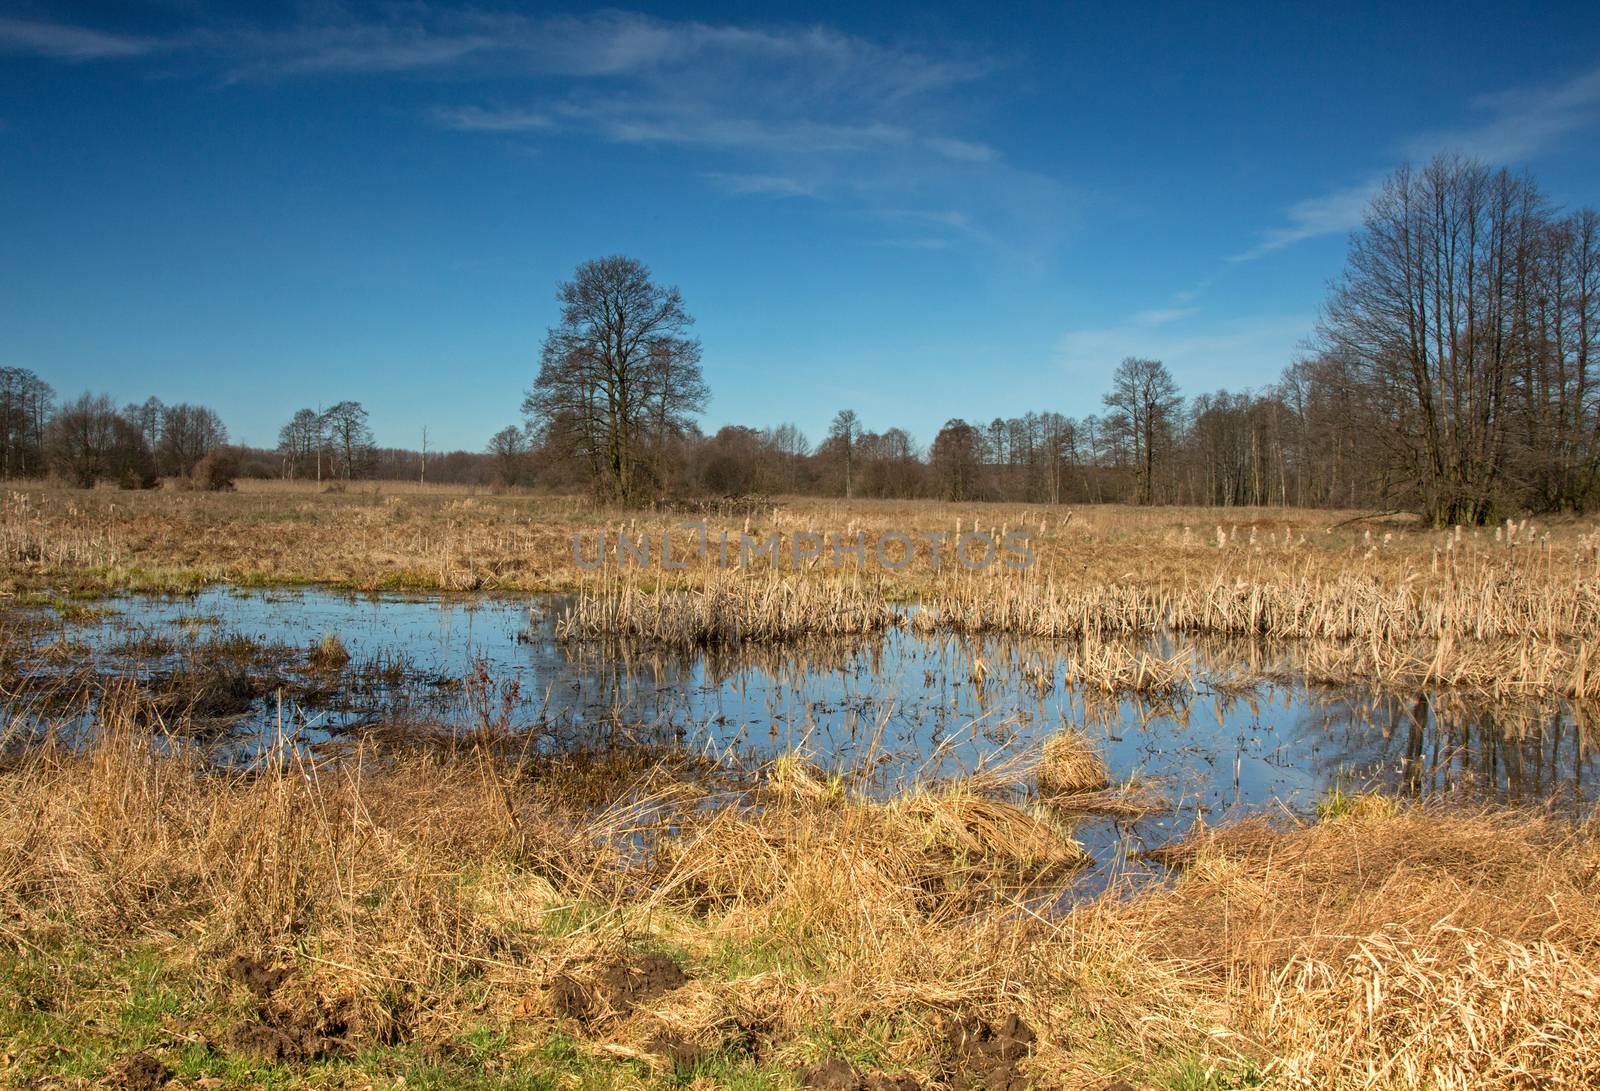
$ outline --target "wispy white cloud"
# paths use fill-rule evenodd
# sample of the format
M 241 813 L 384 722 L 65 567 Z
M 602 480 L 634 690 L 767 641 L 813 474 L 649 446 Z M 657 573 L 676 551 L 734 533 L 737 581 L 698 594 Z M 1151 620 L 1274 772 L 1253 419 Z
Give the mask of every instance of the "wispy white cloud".
M 1562 139 L 1600 121 L 1600 67 L 1564 83 L 1535 89 L 1520 89 L 1482 96 L 1472 104 L 1475 111 L 1486 116 L 1473 124 L 1422 134 L 1402 144 L 1407 157 L 1424 159 L 1444 150 L 1503 164 L 1518 163 L 1556 146 Z
M 959 93 L 997 70 L 986 58 L 886 44 L 823 26 L 717 24 L 614 11 L 568 16 L 526 15 L 509 11 L 451 10 L 419 3 L 390 5 L 360 16 L 338 6 L 308 8 L 307 18 L 283 25 L 209 23 L 159 39 L 134 41 L 73 28 L 0 21 L 0 42 L 82 60 L 153 50 L 215 76 L 224 85 L 333 77 L 426 78 L 441 99 L 422 116 L 434 127 L 517 139 L 506 144 L 521 155 L 541 136 L 693 152 L 690 175 L 732 194 L 752 197 L 805 196 L 885 221 L 919 209 L 924 219 L 905 237 L 985 248 L 1039 265 L 1072 225 L 1077 195 L 1054 178 L 1009 164 L 999 148 L 970 134 L 974 96 Z
M 1375 177 L 1362 182 L 1297 202 L 1289 208 L 1286 223 L 1266 231 L 1256 244 L 1243 252 L 1230 256 L 1228 260 L 1234 263 L 1251 261 L 1299 242 L 1328 235 L 1345 233 L 1360 225 L 1366 208 L 1382 183 L 1382 177 Z
M 1132 321 L 1136 325 L 1149 327 L 1165 325 L 1191 317 L 1199 313 L 1199 307 L 1167 307 L 1150 309 L 1139 312 L 1133 316 Z
M 705 177 L 720 188 L 732 194 L 743 196 L 800 197 L 814 196 L 814 189 L 799 179 L 776 175 L 721 172 L 705 172 Z
M 474 106 L 436 107 L 428 115 L 438 124 L 447 128 L 465 131 L 510 133 L 554 129 L 557 123 L 546 113 L 525 109 L 492 110 Z
M 385 17 L 365 19 L 340 15 L 273 30 L 235 28 L 206 31 L 194 39 L 230 62 L 230 78 L 252 80 L 321 73 L 410 72 L 597 77 L 640 76 L 672 70 L 716 70 L 732 62 L 770 68 L 801 67 L 823 88 L 857 85 L 862 91 L 896 101 L 971 80 L 985 69 L 976 62 L 933 57 L 883 46 L 824 27 L 766 28 L 665 20 L 628 12 L 549 17 L 500 12 L 438 10 L 419 6 L 391 7 Z
M 150 52 L 157 44 L 147 39 L 118 35 L 62 24 L 0 17 L 0 53 L 14 53 L 33 54 L 70 61 L 103 60 L 136 56 Z
M 1479 97 L 1470 106 L 1478 118 L 1461 126 L 1432 130 L 1400 141 L 1401 157 L 1422 161 L 1441 153 L 1457 153 L 1497 164 L 1518 164 L 1556 147 L 1561 141 L 1600 122 L 1600 67 L 1565 82 L 1539 88 L 1513 90 Z M 1264 233 L 1255 245 L 1229 259 L 1233 262 L 1251 261 L 1306 239 L 1347 233 L 1360 226 L 1365 210 L 1382 182 L 1379 176 L 1295 203 L 1288 209 L 1287 222 Z
M 887 238 L 874 241 L 873 245 L 887 248 L 934 251 L 951 249 L 952 242 L 948 237 L 938 236 L 912 236 L 908 237 Z

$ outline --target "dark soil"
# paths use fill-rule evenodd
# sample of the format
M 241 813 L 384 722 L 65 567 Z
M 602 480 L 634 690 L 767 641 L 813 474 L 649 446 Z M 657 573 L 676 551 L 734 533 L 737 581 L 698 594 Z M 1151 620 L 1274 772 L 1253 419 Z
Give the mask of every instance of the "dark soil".
M 607 1017 L 622 1019 L 639 1005 L 678 988 L 691 979 L 670 957 L 652 953 L 632 956 L 612 964 L 591 980 L 585 981 L 569 976 L 561 978 L 552 988 L 552 999 L 558 1011 L 586 1025 Z
M 276 997 L 277 990 L 295 975 L 292 967 L 277 967 L 246 954 L 238 954 L 224 968 L 224 976 L 244 984 L 258 1000 L 254 1018 L 235 1024 L 228 1032 L 226 1043 L 229 1050 L 272 1063 L 301 1063 L 350 1053 L 350 1020 L 342 1003 L 313 999 L 288 1003 Z
M 293 967 L 275 967 L 264 961 L 244 953 L 239 953 L 234 956 L 225 967 L 223 973 L 226 978 L 243 984 L 260 999 L 269 999 L 274 991 L 294 974 Z
M 822 1091 L 920 1091 L 921 1083 L 909 1076 L 893 1076 L 880 1072 L 862 1073 L 842 1058 L 834 1058 L 805 1071 L 802 1075 L 802 1085 Z
M 1036 1037 L 1031 1028 L 1014 1013 L 995 1025 L 970 1016 L 951 1023 L 945 1039 L 950 1085 L 959 1091 L 980 1088 L 990 1091 L 1024 1091 L 1029 1082 L 1017 1071 L 1018 1064 L 1029 1055 Z
M 175 1075 L 167 1065 L 147 1052 L 139 1052 L 127 1058 L 111 1075 L 112 1086 L 132 1091 L 157 1091 L 168 1083 Z
M 677 1034 L 669 1032 L 655 1036 L 646 1046 L 648 1052 L 665 1057 L 676 1070 L 690 1069 L 702 1061 L 710 1054 L 711 1050 L 704 1046 L 693 1042 Z
M 297 1006 L 272 1001 L 263 1004 L 253 1020 L 238 1023 L 228 1032 L 227 1045 L 231 1051 L 252 1056 L 263 1061 L 299 1063 L 349 1054 L 352 1050 L 348 1040 L 349 1022 L 340 1005 L 320 1002 Z

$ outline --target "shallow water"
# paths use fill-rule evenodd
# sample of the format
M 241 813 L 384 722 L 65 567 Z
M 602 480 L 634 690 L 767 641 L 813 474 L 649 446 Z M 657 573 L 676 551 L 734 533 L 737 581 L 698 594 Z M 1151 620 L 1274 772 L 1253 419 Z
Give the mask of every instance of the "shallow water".
M 1274 655 L 1257 646 L 1194 644 L 1202 682 L 1171 699 L 1111 698 L 1075 691 L 1063 679 L 1063 643 L 923 636 L 898 628 L 879 638 L 731 652 L 683 654 L 556 641 L 552 631 L 561 598 L 354 596 L 315 590 L 251 591 L 217 588 L 186 599 L 112 599 L 103 617 L 70 627 L 98 674 L 160 671 L 182 653 L 140 658 L 113 651 L 133 633 L 168 636 L 181 646 L 209 636 L 236 635 L 305 651 L 326 633 L 337 633 L 353 656 L 338 701 L 261 699 L 229 725 L 227 744 L 245 752 L 282 729 L 315 746 L 363 724 L 393 720 L 556 728 L 569 737 L 617 723 L 642 723 L 709 751 L 750 759 L 801 744 L 826 765 L 881 760 L 885 779 L 971 770 L 1022 751 L 1065 723 L 1080 726 L 1102 747 L 1114 780 L 1148 780 L 1169 800 L 1169 808 L 1144 820 L 1086 831 L 1089 842 L 1132 836 L 1143 844 L 1165 841 L 1195 820 L 1281 809 L 1307 811 L 1336 787 L 1425 797 L 1460 794 L 1581 808 L 1594 797 L 1594 757 L 1583 744 L 1585 711 L 1560 702 L 1489 706 L 1452 693 L 1386 693 L 1355 687 L 1313 687 L 1289 675 L 1239 691 L 1231 680 L 1239 670 L 1280 675 Z

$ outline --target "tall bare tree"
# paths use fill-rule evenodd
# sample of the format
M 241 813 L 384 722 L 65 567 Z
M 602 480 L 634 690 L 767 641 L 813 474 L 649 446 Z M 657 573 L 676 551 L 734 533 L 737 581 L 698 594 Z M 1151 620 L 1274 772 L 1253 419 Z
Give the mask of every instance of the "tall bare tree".
M 1158 360 L 1128 357 L 1121 362 L 1113 376 L 1113 388 L 1102 399 L 1108 411 L 1107 424 L 1125 437 L 1131 448 L 1136 480 L 1135 501 L 1140 504 L 1153 503 L 1157 452 L 1169 443 L 1175 424 L 1175 415 L 1181 403 L 1176 385 L 1166 367 Z
M 930 462 L 943 498 L 958 501 L 978 499 L 984 440 L 978 429 L 961 419 L 952 419 L 946 423 L 937 435 L 930 450 Z
M 124 437 L 118 425 L 123 422 L 110 398 L 104 395 L 92 395 L 87 392 L 62 406 L 50 423 L 47 438 L 48 457 L 52 469 L 59 475 L 81 488 L 93 488 L 96 483 L 113 472 L 118 443 Z
M 830 425 L 828 438 L 836 447 L 842 459 L 844 479 L 844 491 L 847 498 L 853 496 L 853 476 L 857 441 L 862 431 L 859 418 L 853 410 L 845 409 L 837 412 Z
M 170 476 L 188 476 L 201 458 L 227 444 L 227 430 L 217 413 L 208 407 L 183 403 L 162 408 L 158 442 L 154 446 L 160 471 Z M 136 419 L 134 424 L 149 443 L 149 433 L 144 423 Z
M 500 483 L 509 486 L 522 484 L 527 474 L 530 454 L 530 444 L 526 428 L 513 425 L 509 425 L 492 436 L 487 445 L 486 452 L 493 458 Z
M 282 461 L 284 478 L 291 479 L 312 473 L 315 460 L 324 443 L 322 416 L 312 408 L 299 409 L 280 429 L 277 451 Z
M 336 403 L 321 414 L 322 433 L 325 437 L 334 460 L 335 471 L 347 480 L 362 473 L 374 456 L 374 437 L 368 422 L 368 413 L 359 402 L 347 400 Z
M 0 371 L 0 476 L 9 477 L 37 476 L 45 470 L 45 432 L 55 392 L 31 370 L 4 366 Z
M 1359 369 L 1362 382 L 1379 395 L 1390 419 L 1381 435 L 1419 507 L 1434 523 L 1482 523 L 1493 516 L 1504 480 L 1510 445 L 1516 375 L 1530 348 L 1528 308 L 1544 201 L 1532 181 L 1467 159 L 1441 156 L 1419 171 L 1404 167 L 1389 178 L 1370 206 L 1362 228 L 1352 237 L 1346 270 L 1329 303 L 1320 332 L 1326 347 L 1344 355 Z
M 704 409 L 708 396 L 700 368 L 700 343 L 687 335 L 693 322 L 676 288 L 656 285 L 643 262 L 624 256 L 613 256 L 581 263 L 572 280 L 558 285 L 561 322 L 549 330 L 542 347 L 540 371 L 522 406 L 547 448 L 565 455 L 586 468 L 593 487 L 602 494 L 627 504 L 638 499 L 651 445 L 660 448 Z

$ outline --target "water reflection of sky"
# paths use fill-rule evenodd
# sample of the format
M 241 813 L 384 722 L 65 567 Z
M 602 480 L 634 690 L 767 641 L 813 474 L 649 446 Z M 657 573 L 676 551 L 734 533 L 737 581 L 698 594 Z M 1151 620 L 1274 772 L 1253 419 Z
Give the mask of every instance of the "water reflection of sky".
M 888 772 L 955 773 L 1027 747 L 1063 724 L 1078 725 L 1102 746 L 1114 779 L 1152 780 L 1174 804 L 1173 812 L 1147 821 L 1153 833 L 1203 814 L 1213 817 L 1278 807 L 1306 810 L 1335 786 L 1429 796 L 1463 791 L 1524 801 L 1580 802 L 1592 797 L 1592 757 L 1582 743 L 1582 711 L 1560 703 L 1491 708 L 1454 694 L 1385 694 L 1357 688 L 1308 687 L 1291 677 L 1239 691 L 1228 679 L 1239 668 L 1281 670 L 1281 658 L 1256 647 L 1194 645 L 1202 684 L 1178 700 L 1110 699 L 1072 689 L 1063 679 L 1066 643 L 922 636 L 896 629 L 880 639 L 693 655 L 559 642 L 551 634 L 560 599 L 354 596 L 318 591 L 242 591 L 223 587 L 185 599 L 117 599 L 112 614 L 73 633 L 96 648 L 98 669 L 114 673 L 119 665 L 107 651 L 136 628 L 188 637 L 221 632 L 305 648 L 327 633 L 338 633 L 358 664 L 378 658 L 403 664 L 412 681 L 353 708 L 292 708 L 289 715 L 315 736 L 395 713 L 466 723 L 475 715 L 460 688 L 415 684 L 420 679 L 462 678 L 482 665 L 499 686 L 514 686 L 513 724 L 555 723 L 570 731 L 617 721 L 653 723 L 698 745 L 755 757 L 802 744 L 827 765 L 886 753 Z M 234 729 L 242 739 L 275 726 L 278 709 L 273 701 Z

